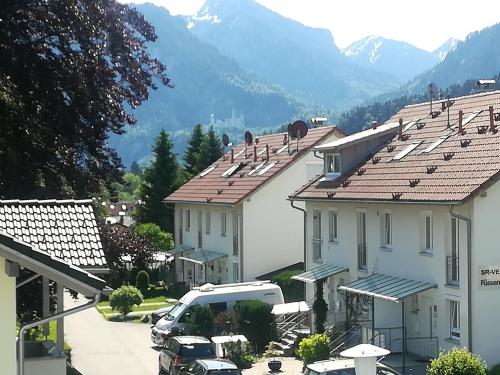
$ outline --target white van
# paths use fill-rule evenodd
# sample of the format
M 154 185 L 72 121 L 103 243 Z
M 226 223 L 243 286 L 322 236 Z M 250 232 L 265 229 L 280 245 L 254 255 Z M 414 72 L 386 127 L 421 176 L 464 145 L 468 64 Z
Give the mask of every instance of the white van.
M 162 345 L 165 339 L 171 335 L 172 330 L 182 330 L 190 313 L 193 306 L 201 304 L 210 306 L 214 312 L 232 310 L 238 301 L 253 300 L 259 300 L 272 305 L 283 304 L 284 300 L 282 292 L 280 287 L 267 281 L 256 281 L 254 282 L 239 283 L 218 285 L 206 284 L 192 290 L 185 294 L 171 310 L 161 319 L 156 324 L 151 333 L 151 338 L 154 344 L 158 345 Z

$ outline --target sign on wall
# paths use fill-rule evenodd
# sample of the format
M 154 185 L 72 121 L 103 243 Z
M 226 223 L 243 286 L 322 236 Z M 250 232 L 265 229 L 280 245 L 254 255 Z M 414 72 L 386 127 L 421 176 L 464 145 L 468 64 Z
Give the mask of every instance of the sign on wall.
M 479 286 L 484 288 L 500 286 L 500 266 L 479 266 L 480 283 Z

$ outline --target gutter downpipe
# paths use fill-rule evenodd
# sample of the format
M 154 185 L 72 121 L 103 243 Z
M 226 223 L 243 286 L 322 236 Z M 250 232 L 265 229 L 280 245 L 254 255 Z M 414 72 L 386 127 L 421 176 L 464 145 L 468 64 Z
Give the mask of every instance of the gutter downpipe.
M 465 221 L 467 224 L 467 297 L 468 301 L 467 305 L 468 317 L 467 321 L 468 337 L 468 350 L 472 353 L 472 310 L 471 301 L 472 303 L 471 286 L 472 282 L 471 277 L 472 271 L 471 260 L 472 256 L 471 251 L 472 251 L 471 236 L 471 219 L 469 218 L 453 212 L 453 206 L 449 205 L 449 210 L 451 217 L 461 220 Z
M 306 247 L 306 240 L 307 242 L 306 235 L 306 227 L 307 221 L 306 216 L 307 214 L 305 209 L 299 207 L 294 205 L 294 200 L 290 198 L 291 207 L 302 212 L 303 214 L 303 222 L 304 220 L 303 227 L 303 247 L 304 267 L 304 271 L 308 270 L 307 269 L 307 265 L 306 260 L 307 260 Z
M 50 322 L 82 311 L 96 306 L 100 299 L 100 292 L 94 295 L 93 300 L 85 304 L 62 312 L 40 320 L 25 325 L 19 330 L 18 339 L 19 346 L 18 371 L 18 375 L 24 375 L 24 336 L 26 331 L 31 328 L 48 323 Z

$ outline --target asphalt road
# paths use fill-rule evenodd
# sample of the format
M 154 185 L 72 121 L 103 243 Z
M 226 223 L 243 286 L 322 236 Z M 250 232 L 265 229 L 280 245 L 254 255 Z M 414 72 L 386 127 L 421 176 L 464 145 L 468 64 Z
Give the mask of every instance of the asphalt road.
M 75 368 L 83 375 L 109 375 L 113 374 L 128 375 L 158 375 L 158 352 L 153 347 L 150 338 L 150 326 L 146 324 L 111 322 L 104 320 L 96 310 L 92 308 L 65 318 L 65 339 L 72 347 L 72 362 Z M 66 293 L 65 298 L 65 309 L 87 303 L 87 299 L 81 298 L 75 302 Z

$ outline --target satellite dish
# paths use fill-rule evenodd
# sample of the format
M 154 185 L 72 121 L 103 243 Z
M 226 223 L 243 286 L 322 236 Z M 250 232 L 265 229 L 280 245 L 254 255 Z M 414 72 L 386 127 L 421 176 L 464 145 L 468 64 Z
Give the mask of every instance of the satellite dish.
M 289 138 L 293 140 L 296 139 L 297 135 L 296 137 L 297 132 L 296 130 L 295 123 L 293 124 L 290 123 L 288 126 L 288 132 Z
M 250 131 L 246 131 L 244 137 L 245 137 L 245 141 L 247 145 L 251 145 L 253 141 L 253 136 L 251 132 Z
M 306 136 L 308 132 L 308 128 L 307 124 L 303 121 L 301 120 L 297 120 L 299 121 L 295 121 L 292 126 L 295 128 L 295 133 L 296 137 L 301 139 L 305 137 Z
M 228 135 L 224 133 L 222 136 L 222 142 L 225 147 L 227 147 L 229 144 L 229 137 Z
M 436 83 L 434 82 L 429 82 L 428 87 L 428 92 L 431 99 L 440 97 L 439 96 L 439 89 Z

